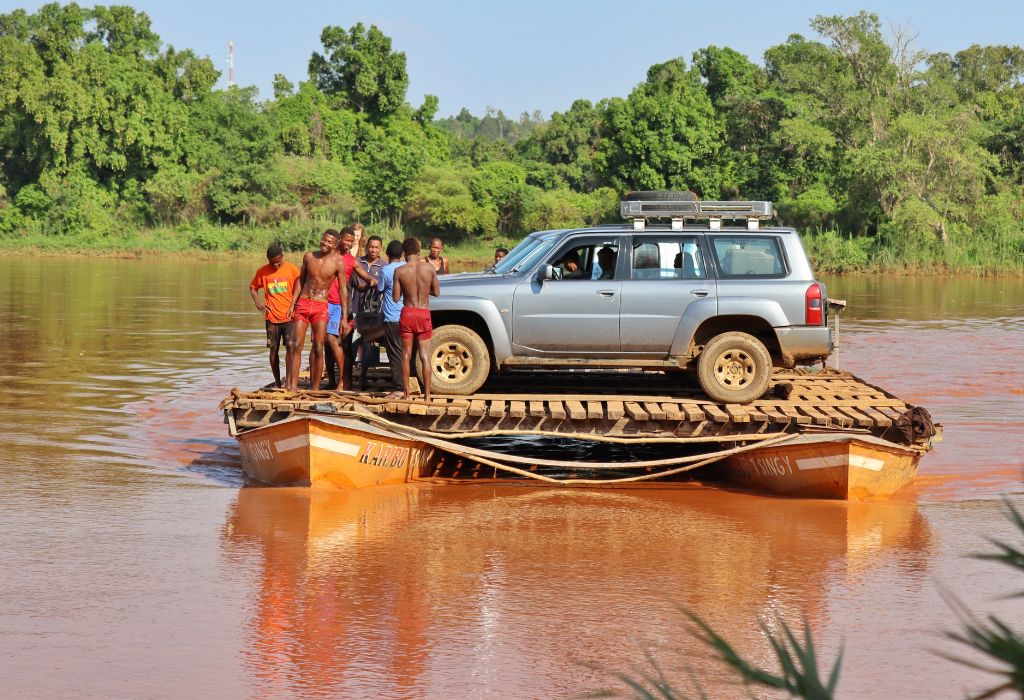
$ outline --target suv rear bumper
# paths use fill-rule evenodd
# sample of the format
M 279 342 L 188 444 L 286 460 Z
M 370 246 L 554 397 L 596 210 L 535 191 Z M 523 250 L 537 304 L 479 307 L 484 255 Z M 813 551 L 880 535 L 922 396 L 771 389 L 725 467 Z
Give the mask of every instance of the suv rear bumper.
M 833 349 L 832 330 L 827 326 L 815 327 L 795 327 L 774 328 L 779 341 L 783 362 L 788 367 L 792 366 L 798 362 L 823 359 L 829 356 Z

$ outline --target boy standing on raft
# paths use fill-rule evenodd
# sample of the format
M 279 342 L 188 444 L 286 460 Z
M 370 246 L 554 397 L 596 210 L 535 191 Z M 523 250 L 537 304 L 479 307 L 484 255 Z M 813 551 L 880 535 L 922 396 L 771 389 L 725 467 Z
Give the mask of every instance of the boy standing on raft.
M 266 252 L 268 263 L 257 270 L 250 284 L 250 294 L 257 309 L 265 315 L 265 324 L 270 365 L 276 387 L 282 387 L 279 363 L 279 347 L 283 344 L 287 350 L 291 327 L 289 312 L 296 290 L 296 283 L 300 276 L 300 270 L 292 264 L 285 261 L 282 246 L 276 243 L 269 246 Z M 260 302 L 258 290 L 263 289 L 264 297 Z
M 409 400 L 409 368 L 412 357 L 414 339 L 418 342 L 425 401 L 429 402 L 431 398 L 431 372 L 429 354 L 429 340 L 432 336 L 432 324 L 429 306 L 429 296 L 439 296 L 440 288 L 436 269 L 428 260 L 419 258 L 421 246 L 416 238 L 408 238 L 403 242 L 406 264 L 394 271 L 394 287 L 392 291 L 392 301 L 404 300 L 399 323 L 399 331 L 403 345 L 402 375 L 403 381 L 403 398 Z
M 326 358 L 326 363 L 329 381 L 335 390 L 350 389 L 353 360 L 351 334 L 354 324 L 349 318 L 349 307 L 350 297 L 346 298 L 346 305 L 343 313 L 341 297 L 349 294 L 348 290 L 342 291 L 338 284 L 332 283 L 327 297 L 328 307 L 328 321 L 326 333 L 326 348 L 329 353 Z M 338 253 L 344 265 L 346 283 L 350 281 L 353 272 L 369 286 L 375 286 L 378 282 L 372 277 L 358 264 L 358 260 L 351 252 L 356 244 L 356 225 L 351 225 L 344 228 L 339 236 Z M 337 365 L 339 375 L 335 383 L 334 365 Z
M 324 344 L 328 319 L 327 294 L 333 282 L 339 286 L 343 318 L 347 318 L 348 308 L 348 293 L 345 264 L 337 249 L 340 236 L 336 230 L 326 229 L 322 235 L 319 252 L 308 252 L 304 255 L 299 281 L 302 290 L 294 296 L 288 315 L 293 321 L 292 335 L 289 339 L 286 363 L 286 389 L 293 391 L 297 390 L 298 377 L 307 327 L 312 327 L 312 347 L 310 353 L 310 385 L 312 390 L 318 390 L 323 370 Z

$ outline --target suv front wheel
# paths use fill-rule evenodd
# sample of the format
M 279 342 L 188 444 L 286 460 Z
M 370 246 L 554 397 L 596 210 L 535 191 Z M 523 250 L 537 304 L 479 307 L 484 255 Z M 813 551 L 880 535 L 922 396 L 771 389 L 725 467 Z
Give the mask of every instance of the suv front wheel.
M 486 344 L 477 332 L 464 326 L 448 324 L 434 329 L 430 349 L 430 370 L 432 374 L 432 391 L 441 394 L 468 395 L 477 391 L 484 383 L 488 377 L 490 369 L 490 355 Z
M 755 400 L 765 393 L 769 386 L 772 367 L 771 358 L 763 343 L 753 336 L 740 332 L 726 332 L 714 337 L 705 346 L 698 359 L 697 373 L 700 386 L 707 396 L 718 402 L 743 404 Z

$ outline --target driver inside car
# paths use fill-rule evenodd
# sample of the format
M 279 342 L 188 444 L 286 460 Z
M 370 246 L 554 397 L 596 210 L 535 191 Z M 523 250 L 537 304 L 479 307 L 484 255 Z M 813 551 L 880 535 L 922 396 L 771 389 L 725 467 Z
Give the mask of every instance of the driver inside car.
M 583 278 L 583 272 L 581 264 L 581 260 L 578 251 L 571 250 L 556 264 L 563 269 L 562 279 L 579 279 Z

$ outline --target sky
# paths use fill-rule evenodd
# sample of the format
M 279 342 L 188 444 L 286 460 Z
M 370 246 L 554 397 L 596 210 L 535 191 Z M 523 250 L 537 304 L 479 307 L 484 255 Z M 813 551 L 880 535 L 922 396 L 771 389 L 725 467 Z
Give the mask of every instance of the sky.
M 126 3 L 150 15 L 153 29 L 166 44 L 210 57 L 222 74 L 219 87 L 226 86 L 227 41 L 235 43 L 235 79 L 239 85 L 256 85 L 262 98 L 271 98 L 273 74 L 281 73 L 294 83 L 307 79 L 307 64 L 313 51 L 322 51 L 319 35 L 324 26 L 376 25 L 393 41 L 393 49 L 406 53 L 409 78 L 408 102 L 418 107 L 426 93 L 439 96 L 439 117 L 457 114 L 463 106 L 479 117 L 490 106 L 513 118 L 538 109 L 546 119 L 555 111 L 565 111 L 575 100 L 625 96 L 644 79 L 649 66 L 680 56 L 689 64 L 692 52 L 710 45 L 729 46 L 761 64 L 764 50 L 781 43 L 793 32 L 816 38 L 808 23 L 817 14 L 851 16 L 862 10 L 877 13 L 884 26 L 909 27 L 917 36 L 914 48 L 953 53 L 974 44 L 1024 44 L 1024 4 L 988 1 L 908 0 L 885 2 L 859 2 L 734 0 L 705 2 L 648 0 L 636 6 L 629 2 L 554 0 L 518 0 L 514 2 L 446 2 L 442 0 L 366 0 L 362 3 L 340 0 L 237 1 L 233 0 L 136 0 Z M 33 12 L 44 3 L 0 0 L 0 13 L 20 7 Z

